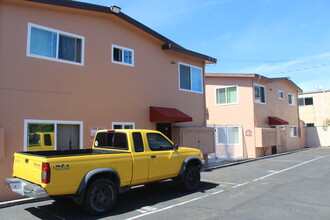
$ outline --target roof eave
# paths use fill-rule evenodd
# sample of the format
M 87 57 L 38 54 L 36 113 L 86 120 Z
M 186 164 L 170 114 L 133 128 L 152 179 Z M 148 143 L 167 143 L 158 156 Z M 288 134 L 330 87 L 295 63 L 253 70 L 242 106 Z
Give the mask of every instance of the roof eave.
M 95 11 L 95 12 L 108 13 L 114 15 L 145 32 L 162 41 L 164 44 L 162 47 L 163 50 L 172 50 L 184 54 L 204 60 L 207 63 L 215 63 L 218 61 L 214 58 L 210 57 L 206 55 L 191 51 L 186 49 L 155 31 L 134 19 L 125 14 L 121 12 L 117 13 L 112 12 L 109 7 L 103 6 L 87 3 L 69 0 L 24 0 L 26 1 L 46 4 L 66 7 L 84 10 Z

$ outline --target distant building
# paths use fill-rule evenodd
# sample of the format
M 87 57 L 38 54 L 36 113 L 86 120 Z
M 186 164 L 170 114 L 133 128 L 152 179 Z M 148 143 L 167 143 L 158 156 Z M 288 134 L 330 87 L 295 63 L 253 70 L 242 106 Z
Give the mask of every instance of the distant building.
M 330 90 L 325 90 L 327 91 L 322 91 L 308 92 L 299 94 L 299 107 L 300 119 L 304 121 L 306 127 L 323 126 L 330 122 Z
M 206 105 L 208 110 L 207 123 L 208 127 L 214 127 L 216 133 L 215 137 L 216 153 L 216 157 L 228 159 L 237 158 L 253 158 L 271 154 L 289 151 L 305 147 L 305 136 L 304 127 L 300 121 L 298 111 L 298 93 L 303 92 L 300 88 L 288 78 L 269 78 L 256 74 L 226 74 L 206 73 Z
M 299 112 L 301 120 L 303 120 L 305 125 L 307 128 L 307 146 L 330 146 L 330 138 L 329 140 L 330 132 L 330 90 L 322 90 L 324 91 L 319 91 L 303 93 L 299 94 Z

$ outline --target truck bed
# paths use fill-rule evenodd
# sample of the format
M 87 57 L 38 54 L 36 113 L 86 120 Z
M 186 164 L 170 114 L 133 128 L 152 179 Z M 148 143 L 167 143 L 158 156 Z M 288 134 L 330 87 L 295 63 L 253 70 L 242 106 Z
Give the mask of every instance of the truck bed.
M 26 155 L 30 155 L 37 156 L 45 158 L 60 157 L 77 156 L 90 155 L 109 154 L 129 153 L 130 152 L 112 150 L 108 150 L 90 149 L 78 149 L 76 150 L 65 150 L 45 151 L 26 151 L 18 152 L 18 153 Z

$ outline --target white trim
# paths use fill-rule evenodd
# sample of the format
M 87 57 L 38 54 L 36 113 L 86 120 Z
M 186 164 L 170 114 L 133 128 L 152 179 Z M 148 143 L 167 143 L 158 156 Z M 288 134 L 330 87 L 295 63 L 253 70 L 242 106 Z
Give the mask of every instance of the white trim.
M 295 125 L 291 125 L 290 128 L 290 136 L 291 138 L 298 137 L 298 127 Z M 296 135 L 293 134 L 295 133 L 292 133 L 291 129 L 294 128 L 296 132 Z
M 49 124 L 54 124 L 54 147 L 56 151 L 57 145 L 57 133 L 56 135 L 57 129 L 57 125 L 60 124 L 66 124 L 79 125 L 79 148 L 82 149 L 83 149 L 83 136 L 84 138 L 83 131 L 83 121 L 75 121 L 57 120 L 48 120 L 30 119 L 25 119 L 24 122 L 24 134 L 23 141 L 24 151 L 28 150 L 27 149 L 27 127 L 28 123 L 32 123 Z
M 290 93 L 288 93 L 288 104 L 292 106 L 293 106 L 297 105 L 295 104 L 296 102 L 295 98 L 296 100 L 295 96 L 296 97 L 294 94 Z M 289 96 L 292 96 L 291 101 L 292 99 L 292 103 L 289 103 L 290 99 L 289 100 Z
M 240 146 L 242 143 L 242 129 L 240 125 L 216 125 L 215 128 L 216 135 L 215 133 L 216 139 L 216 145 L 225 145 L 236 146 Z M 226 130 L 226 134 L 228 134 L 228 128 L 238 128 L 239 142 L 240 143 L 221 143 L 217 141 L 219 140 L 218 133 L 218 128 L 225 128 Z M 228 141 L 228 138 L 227 139 Z
M 219 87 L 215 88 L 215 102 L 216 106 L 232 105 L 234 105 L 239 104 L 239 100 L 238 89 L 239 88 L 238 85 L 230 85 L 232 86 L 227 86 Z M 233 88 L 231 87 L 236 87 L 236 90 L 237 102 L 229 103 L 218 104 L 217 101 L 217 91 L 218 89 L 229 88 Z
M 135 129 L 135 122 L 112 122 L 112 129 L 114 129 L 114 126 L 117 125 L 122 125 L 123 126 L 128 125 L 132 125 L 132 128 Z
M 111 59 L 112 63 L 120 64 L 123 65 L 130 66 L 134 67 L 134 61 L 135 57 L 134 53 L 134 49 L 124 47 L 112 44 L 111 51 Z M 121 63 L 120 61 L 115 61 L 114 58 L 113 54 L 114 50 L 114 48 L 121 49 L 122 51 L 122 59 Z M 128 63 L 125 63 L 124 60 L 124 53 L 125 49 L 126 51 L 130 51 L 132 54 L 132 64 Z
M 266 92 L 266 87 L 264 85 L 256 84 L 254 82 L 253 87 L 253 94 L 254 102 L 260 104 L 266 104 L 267 103 L 266 99 L 267 101 Z M 255 86 L 262 87 L 264 88 L 264 96 L 265 102 L 257 101 L 255 98 Z
M 181 62 L 178 62 L 178 82 L 179 90 L 182 91 L 190 92 L 194 93 L 203 94 L 204 92 L 204 78 L 203 69 L 199 67 L 192 65 Z M 180 84 L 180 65 L 184 65 L 190 67 L 190 70 L 193 66 L 193 68 L 200 69 L 201 71 L 201 86 L 202 91 L 197 91 L 185 89 L 181 89 Z M 190 73 L 191 75 L 191 72 Z M 192 81 L 191 82 L 192 84 Z M 191 86 L 192 88 L 192 85 Z
M 278 97 L 280 100 L 284 100 L 284 97 L 285 95 L 283 91 L 282 90 L 278 90 Z M 280 97 L 280 92 L 283 96 L 283 97 Z
M 26 56 L 31 57 L 47 60 L 77 65 L 82 66 L 84 66 L 84 57 L 85 41 L 85 37 L 77 35 L 62 31 L 54 29 L 39 25 L 28 22 L 27 41 L 27 45 Z M 56 57 L 54 58 L 40 55 L 32 54 L 30 52 L 31 29 L 32 27 L 56 33 L 57 37 L 56 53 Z M 81 40 L 81 63 L 72 61 L 65 60 L 58 58 L 59 37 L 60 34 L 64 36 L 66 36 L 76 38 Z

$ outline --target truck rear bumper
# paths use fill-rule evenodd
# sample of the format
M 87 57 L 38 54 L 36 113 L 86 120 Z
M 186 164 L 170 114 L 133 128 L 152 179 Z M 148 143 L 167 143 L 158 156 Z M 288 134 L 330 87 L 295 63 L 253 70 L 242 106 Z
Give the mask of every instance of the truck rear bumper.
M 34 198 L 42 198 L 47 197 L 49 196 L 45 190 L 40 186 L 24 180 L 17 178 L 6 178 L 5 183 L 6 187 L 9 188 L 14 192 L 22 196 Z

